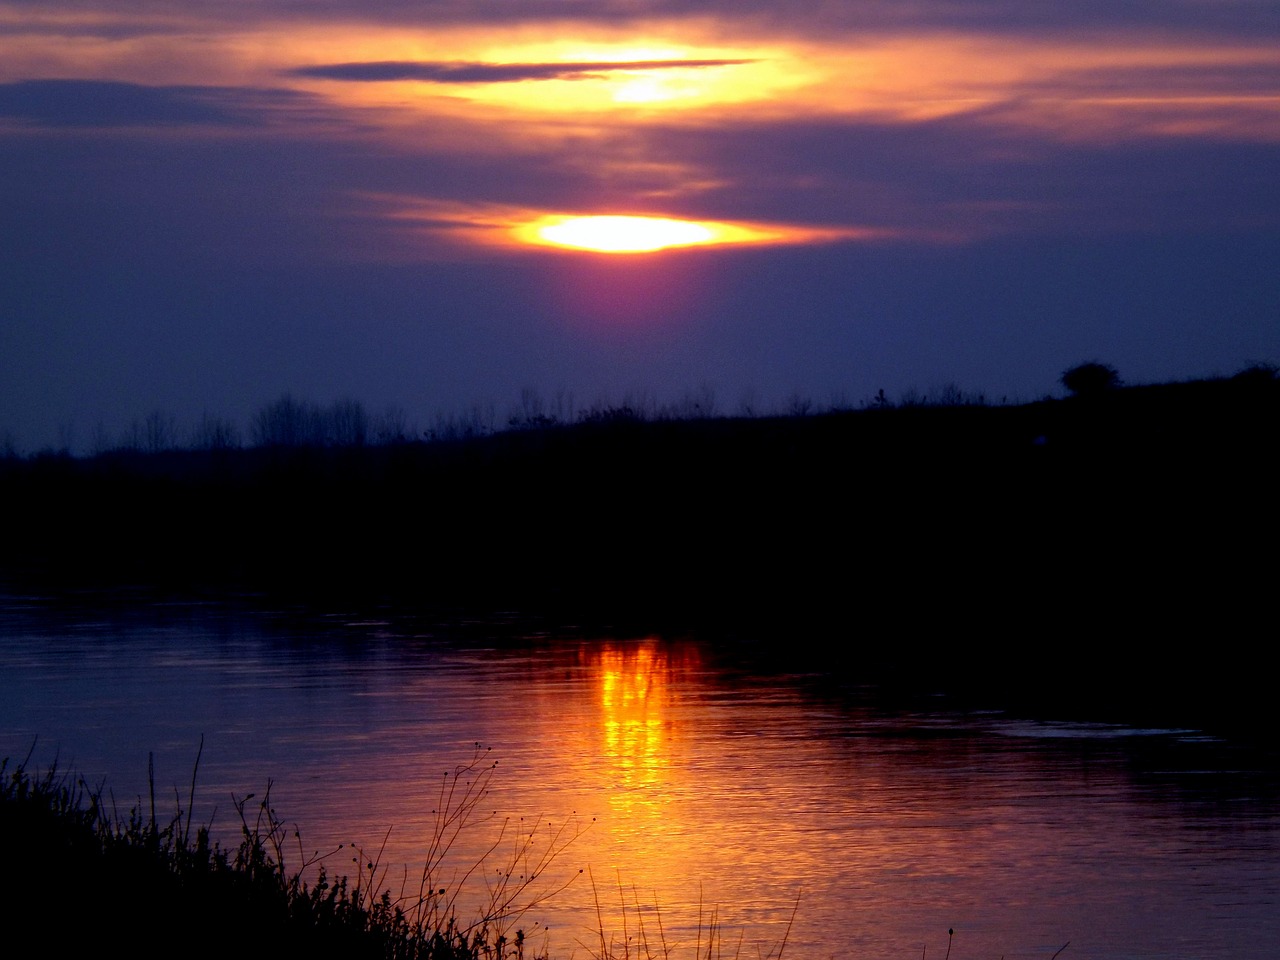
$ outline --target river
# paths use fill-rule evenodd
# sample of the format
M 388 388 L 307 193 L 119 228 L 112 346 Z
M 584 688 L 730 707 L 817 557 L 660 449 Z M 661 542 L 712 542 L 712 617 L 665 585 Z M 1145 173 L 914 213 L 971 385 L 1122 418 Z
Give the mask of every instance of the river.
M 1188 728 L 1142 728 L 960 708 L 945 698 L 890 702 L 857 678 L 747 669 L 726 647 L 692 638 L 626 637 L 520 629 L 501 618 L 440 626 L 394 617 L 289 615 L 218 604 L 156 604 L 112 608 L 0 597 L 0 755 L 45 769 L 53 762 L 107 788 L 122 812 L 145 796 L 150 755 L 163 811 L 185 803 L 195 773 L 197 819 L 212 820 L 215 834 L 235 841 L 237 797 L 253 812 L 270 784 L 270 807 L 300 835 L 293 864 L 321 854 L 331 873 L 370 869 L 394 893 L 444 889 L 464 919 L 503 896 L 530 908 L 510 921 L 535 949 L 559 958 L 599 954 L 602 939 L 691 958 L 715 937 L 720 956 L 764 957 L 779 950 L 797 959 L 1027 958 L 1097 958 L 1270 959 L 1280 934 L 1280 776 L 1256 751 Z M 466 821 L 425 885 L 422 867 L 447 810 Z

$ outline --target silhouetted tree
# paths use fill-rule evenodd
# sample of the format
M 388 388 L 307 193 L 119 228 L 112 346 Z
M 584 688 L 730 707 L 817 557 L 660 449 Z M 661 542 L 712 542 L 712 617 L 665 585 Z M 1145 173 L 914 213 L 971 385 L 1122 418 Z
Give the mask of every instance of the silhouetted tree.
M 259 410 L 252 424 L 252 439 L 256 446 L 290 446 L 319 445 L 324 443 L 323 415 L 313 405 L 303 401 L 296 401 L 289 393 Z
M 177 427 L 174 418 L 157 409 L 148 414 L 145 419 L 143 427 L 145 440 L 144 448 L 147 452 L 156 453 L 175 448 L 177 444 Z
M 382 413 L 373 418 L 372 429 L 375 442 L 381 444 L 389 444 L 405 442 L 417 430 L 409 428 L 406 414 L 403 408 L 396 404 L 387 404 Z
M 232 422 L 224 418 L 212 415 L 206 412 L 191 433 L 191 448 L 198 450 L 225 450 L 239 448 L 241 444 L 239 428 Z
M 1121 381 L 1114 367 L 1095 361 L 1075 365 L 1061 375 L 1061 383 L 1072 394 L 1078 396 L 1087 396 L 1096 395 L 1118 387 Z
M 362 403 L 356 399 L 346 398 L 335 402 L 329 412 L 328 436 L 329 442 L 336 446 L 363 446 L 367 442 L 370 432 L 370 420 Z
M 74 423 L 69 420 L 64 420 L 59 422 L 58 427 L 58 443 L 57 452 L 64 455 L 69 455 L 74 445 L 75 435 Z

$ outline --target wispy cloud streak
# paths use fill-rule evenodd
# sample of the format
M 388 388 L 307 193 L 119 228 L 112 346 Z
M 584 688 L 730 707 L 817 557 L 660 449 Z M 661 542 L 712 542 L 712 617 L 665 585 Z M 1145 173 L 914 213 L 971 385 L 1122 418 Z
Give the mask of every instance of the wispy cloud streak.
M 415 81 L 452 84 L 499 83 L 557 79 L 592 79 L 616 72 L 719 67 L 755 63 L 756 59 L 704 59 L 609 61 L 546 63 L 421 62 L 407 61 L 355 62 L 309 66 L 287 71 L 292 76 L 362 82 Z

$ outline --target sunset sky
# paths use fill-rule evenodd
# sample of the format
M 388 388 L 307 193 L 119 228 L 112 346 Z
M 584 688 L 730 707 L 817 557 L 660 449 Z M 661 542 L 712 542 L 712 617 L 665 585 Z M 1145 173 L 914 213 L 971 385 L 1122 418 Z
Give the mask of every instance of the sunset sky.
M 488 407 L 504 423 L 525 390 L 552 402 L 673 404 L 713 395 L 720 413 L 787 407 L 794 395 L 823 405 L 956 386 L 1011 401 L 1058 393 L 1061 370 L 1084 359 L 1111 362 L 1130 383 L 1231 373 L 1255 361 L 1280 361 L 1280 5 L 1271 0 L 921 0 L 769 0 L 391 0 L 384 2 L 0 0 L 0 436 L 25 452 L 70 441 L 80 451 L 159 409 L 185 427 L 207 412 L 246 424 L 254 411 L 284 393 L 322 403 L 352 396 L 374 411 L 396 403 L 423 429 L 437 416 Z

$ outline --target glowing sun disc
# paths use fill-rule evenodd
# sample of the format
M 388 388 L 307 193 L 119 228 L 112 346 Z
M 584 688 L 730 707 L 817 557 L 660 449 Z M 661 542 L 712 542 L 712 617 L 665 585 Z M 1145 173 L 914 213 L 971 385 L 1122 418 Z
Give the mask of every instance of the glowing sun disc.
M 610 253 L 631 253 L 650 252 L 668 248 L 713 243 L 717 235 L 711 227 L 695 222 L 672 219 L 636 216 L 584 216 L 558 219 L 536 227 L 534 233 L 542 242 L 564 247 Z

